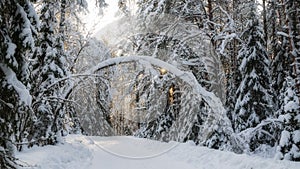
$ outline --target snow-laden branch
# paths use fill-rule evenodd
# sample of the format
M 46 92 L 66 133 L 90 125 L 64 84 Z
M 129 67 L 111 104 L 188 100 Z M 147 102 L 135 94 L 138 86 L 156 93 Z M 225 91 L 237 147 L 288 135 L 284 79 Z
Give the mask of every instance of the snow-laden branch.
M 125 57 L 121 57 L 108 59 L 102 62 L 83 73 L 86 74 L 95 74 L 95 72 L 108 67 L 120 64 L 136 62 L 142 65 L 147 69 L 149 66 L 155 66 L 160 67 L 164 69 L 173 74 L 191 86 L 192 86 L 193 92 L 199 98 L 197 99 L 202 99 L 211 107 L 212 111 L 211 116 L 215 119 L 215 123 L 223 123 L 221 124 L 212 124 L 211 126 L 212 128 L 207 130 L 213 130 L 213 128 L 221 125 L 224 126 L 224 130 L 229 129 L 231 131 L 227 131 L 228 134 L 233 133 L 230 129 L 230 122 L 226 115 L 226 113 L 221 100 L 217 97 L 213 93 L 208 91 L 199 84 L 194 75 L 190 72 L 183 71 L 168 63 L 153 57 L 145 56 L 129 56 Z
M 48 86 L 47 87 L 45 90 L 46 91 L 58 84 L 67 80 L 76 78 L 81 77 L 89 77 L 93 76 L 96 77 L 101 77 L 100 75 L 94 74 L 70 74 L 72 75 L 62 78 L 58 79 L 54 82 Z
M 108 59 L 102 62 L 88 70 L 84 73 L 82 74 L 93 74 L 97 71 L 102 69 L 105 68 L 116 65 L 121 64 L 133 62 L 137 62 L 143 65 L 144 66 L 148 66 L 150 65 L 146 63 L 150 63 L 152 65 L 157 66 L 163 68 L 176 76 L 193 87 L 193 89 L 194 93 L 199 94 L 208 104 L 214 111 L 215 112 L 221 113 L 225 113 L 225 110 L 222 104 L 221 100 L 212 93 L 203 88 L 198 82 L 192 73 L 180 70 L 174 66 L 168 63 L 153 57 L 145 56 L 129 56 L 127 57 L 121 57 Z
M 1 68 L 5 76 L 5 79 L 8 85 L 12 86 L 15 90 L 19 96 L 20 102 L 20 103 L 24 103 L 27 106 L 31 106 L 32 102 L 32 98 L 29 91 L 25 85 L 18 79 L 15 73 L 12 69 L 1 63 L 0 64 L 0 70 Z M 10 105 L 9 107 L 11 107 Z

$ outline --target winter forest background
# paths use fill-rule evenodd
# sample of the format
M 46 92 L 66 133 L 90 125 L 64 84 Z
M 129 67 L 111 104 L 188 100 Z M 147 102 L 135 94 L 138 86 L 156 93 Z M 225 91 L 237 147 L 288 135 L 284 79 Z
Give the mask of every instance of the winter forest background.
M 130 135 L 162 141 L 171 141 L 185 142 L 192 139 L 197 145 L 239 153 L 258 154 L 283 160 L 300 161 L 300 109 L 299 105 L 300 89 L 300 2 L 295 0 L 263 0 L 259 1 L 247 0 L 119 0 L 117 14 L 120 19 L 94 35 L 88 30 L 81 15 L 88 12 L 88 6 L 96 6 L 100 15 L 107 6 L 104 0 L 94 2 L 82 0 L 0 0 L 0 168 L 16 168 L 19 164 L 13 153 L 26 147 L 52 145 L 61 142 L 61 137 L 74 133 L 103 136 Z M 97 37 L 106 37 L 101 40 Z

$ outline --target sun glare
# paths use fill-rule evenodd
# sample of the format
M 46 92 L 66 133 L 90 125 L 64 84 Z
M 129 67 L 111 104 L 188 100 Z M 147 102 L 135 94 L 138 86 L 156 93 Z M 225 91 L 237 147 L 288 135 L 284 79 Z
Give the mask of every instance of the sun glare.
M 88 9 L 89 11 L 90 12 L 85 15 L 83 15 L 83 21 L 86 25 L 86 29 L 88 32 L 95 33 L 102 28 L 109 24 L 118 19 L 116 15 L 118 11 L 118 0 L 111 0 L 107 1 L 108 5 L 103 11 L 103 15 L 101 15 L 99 14 L 99 10 L 95 5 L 95 0 L 90 0 L 89 3 Z

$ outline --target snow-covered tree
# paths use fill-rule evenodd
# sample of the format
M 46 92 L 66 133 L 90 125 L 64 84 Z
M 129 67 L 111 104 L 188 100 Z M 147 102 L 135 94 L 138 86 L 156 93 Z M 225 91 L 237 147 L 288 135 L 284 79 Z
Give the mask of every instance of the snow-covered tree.
M 110 115 L 112 102 L 111 95 L 111 78 L 113 77 L 113 73 L 112 68 L 108 68 L 97 72 L 97 74 L 83 76 L 78 79 L 80 83 L 75 86 L 69 98 L 77 102 L 74 107 L 81 125 L 80 125 L 82 129 L 84 134 L 91 135 L 96 135 L 107 136 L 114 135 L 110 121 Z M 79 74 L 87 70 L 92 66 L 94 66 L 100 62 L 104 60 L 109 59 L 111 56 L 110 52 L 104 44 L 95 38 L 91 38 L 86 42 L 86 46 L 82 48 L 81 52 L 79 53 L 77 61 L 74 64 L 72 71 Z
M 289 55 L 289 59 L 292 60 L 292 72 L 294 79 L 295 77 L 296 92 L 299 98 L 300 94 L 300 32 L 299 28 L 300 24 L 300 1 L 286 0 L 283 2 L 285 3 L 286 21 L 287 25 L 286 25 L 288 29 L 289 41 L 290 42 L 288 50 Z
M 179 139 L 177 135 L 171 135 L 177 132 L 173 131 L 176 118 L 175 118 L 181 111 L 180 109 L 187 106 L 180 102 L 181 98 L 179 95 L 181 92 L 181 85 L 172 74 L 166 72 L 158 72 L 158 70 L 150 70 L 152 71 L 142 73 L 144 76 L 138 75 L 134 83 L 136 86 L 136 99 L 135 101 L 138 107 L 144 107 L 143 110 L 148 112 L 146 123 L 142 124 L 142 129 L 139 130 L 137 134 L 138 136 L 167 141 L 172 140 L 187 140 L 188 136 Z M 187 70 L 192 72 L 200 84 L 208 88 L 209 88 L 209 75 L 207 72 L 203 59 L 197 55 L 187 43 L 181 41 L 167 36 L 154 34 L 155 33 L 149 33 L 147 34 L 139 34 L 130 38 L 133 48 L 133 53 L 141 55 L 150 55 L 175 65 L 183 70 Z M 190 136 L 189 139 L 198 140 L 198 138 Z M 161 71 L 163 71 L 163 68 L 157 68 Z M 158 93 L 163 93 L 163 95 L 159 95 Z M 177 101 L 170 101 L 175 99 Z M 127 52 L 125 49 L 123 52 Z M 161 78 L 156 78 L 158 76 Z
M 206 32 L 207 30 L 211 31 L 213 23 L 209 21 L 213 9 L 213 5 L 212 1 L 207 1 L 210 7 L 206 8 L 206 1 L 196 1 L 192 0 L 186 1 L 174 1 L 163 0 L 159 1 L 138 1 L 139 10 L 138 11 L 138 24 L 142 33 L 131 37 L 131 54 L 148 55 L 158 58 L 171 64 L 182 70 L 188 71 L 192 72 L 200 84 L 208 90 L 215 92 L 222 98 L 222 86 L 216 85 L 224 82 L 220 75 L 220 63 L 212 50 L 210 39 L 211 32 Z M 150 102 L 147 106 L 150 114 L 147 118 L 151 119 L 155 118 L 151 123 L 145 124 L 139 132 L 138 135 L 145 137 L 161 140 L 173 140 L 182 141 L 193 140 L 200 144 L 206 145 L 211 147 L 218 148 L 223 140 L 216 135 L 215 140 L 210 143 L 201 143 L 203 138 L 201 135 L 202 129 L 197 131 L 197 125 L 202 124 L 201 120 L 205 119 L 204 114 L 209 113 L 205 103 L 197 103 L 201 108 L 190 109 L 186 111 L 185 107 L 188 107 L 188 99 L 183 99 L 181 95 L 177 106 L 176 106 L 167 101 L 169 91 L 176 87 L 176 92 L 181 94 L 188 91 L 181 89 L 184 85 L 177 81 L 175 76 L 173 80 L 171 73 L 163 76 L 165 81 L 153 82 L 149 84 L 146 94 L 149 98 Z M 188 128 L 182 136 L 171 134 L 177 132 L 178 119 L 174 118 L 177 110 L 180 114 L 184 112 L 192 117 L 184 123 L 181 123 L 181 129 Z M 160 100 L 165 100 L 161 104 L 157 104 L 158 97 L 155 93 L 160 90 L 164 94 L 159 97 Z M 180 109 L 175 108 L 176 111 L 173 110 L 174 107 L 180 107 Z M 215 134 L 211 133 L 211 138 Z M 124 55 L 127 55 L 124 49 Z M 155 76 L 155 73 L 149 76 Z M 193 101 L 191 104 L 196 105 Z M 156 112 L 154 116 L 152 112 Z
M 249 12 L 249 18 L 247 26 L 241 37 L 245 42 L 239 52 L 240 65 L 239 70 L 241 71 L 241 75 L 242 79 L 237 90 L 237 100 L 235 105 L 235 109 L 233 114 L 234 124 L 234 128 L 237 133 L 248 128 L 253 127 L 257 125 L 263 120 L 272 115 L 272 96 L 270 93 L 270 82 L 269 59 L 266 50 L 264 46 L 264 34 L 262 28 L 256 15 L 256 8 L 254 3 L 253 3 Z
M 209 60 L 209 56 L 205 56 L 205 51 L 201 51 L 202 56 L 200 56 L 193 50 L 195 46 L 189 46 L 189 42 L 185 42 L 174 38 L 175 37 L 170 37 L 153 33 L 149 33 L 145 34 L 139 34 L 131 37 L 128 43 L 132 44 L 132 51 L 128 51 L 124 50 L 125 53 L 128 52 L 141 55 L 147 55 L 155 57 L 172 64 L 175 65 L 183 70 L 191 70 L 201 85 L 209 87 L 209 78 L 210 74 L 208 73 L 207 66 L 204 62 Z M 208 43 L 206 47 L 205 43 L 201 48 L 201 49 L 205 50 L 205 47 L 209 48 L 210 46 Z
M 30 83 L 29 79 L 30 75 L 29 62 L 29 57 L 33 50 L 34 50 L 35 44 L 36 31 L 38 19 L 32 4 L 29 0 L 17 1 L 11 1 L 5 0 L 0 2 L 0 22 L 1 26 L 0 31 L 0 47 L 1 51 L 0 56 L 0 93 L 1 91 L 0 100 L 0 133 L 0 168 L 16 168 L 13 155 L 15 149 L 21 150 L 24 142 L 31 141 L 28 137 L 28 135 L 32 126 L 32 113 L 31 109 L 32 98 L 29 91 L 30 87 Z
M 279 18 L 284 21 L 281 26 L 282 26 L 282 32 L 277 32 L 281 37 L 282 42 L 278 45 L 280 48 L 278 55 L 281 53 L 281 57 L 277 55 L 277 58 L 281 58 L 283 63 L 278 62 L 278 59 L 276 60 L 278 64 L 283 71 L 276 70 L 273 72 L 278 74 L 278 81 L 280 82 L 276 89 L 279 94 L 278 101 L 278 106 L 279 110 L 278 112 L 279 116 L 278 119 L 282 122 L 283 128 L 277 149 L 277 158 L 296 161 L 300 161 L 300 123 L 299 116 L 300 118 L 299 105 L 299 55 L 300 57 L 299 35 L 300 33 L 298 28 L 300 24 L 299 15 L 299 2 L 287 0 L 283 2 L 285 4 L 282 9 L 284 18 Z
M 178 136 L 178 131 L 174 130 L 175 123 L 178 119 L 181 107 L 180 86 L 181 86 L 177 78 L 170 74 L 165 72 L 163 74 L 156 72 L 159 74 L 139 76 L 136 85 L 136 93 L 137 103 L 141 108 L 144 107 L 141 111 L 146 111 L 144 118 L 141 122 L 139 130 L 136 134 L 137 136 L 147 138 L 164 141 L 176 140 L 179 141 Z M 154 80 L 149 81 L 150 78 L 154 78 Z M 139 102 L 143 102 L 145 104 L 140 104 Z M 155 78 L 155 76 L 159 76 L 159 78 Z
M 42 0 L 36 7 L 31 3 L 37 3 L 37 1 L 24 0 L 16 1 L 8 1 L 4 0 L 0 2 L 0 21 L 1 25 L 0 32 L 0 47 L 1 51 L 0 58 L 0 77 L 1 81 L 0 112 L 0 138 L 0 168 L 15 168 L 16 164 L 13 155 L 14 149 L 21 150 L 24 145 L 31 145 L 36 144 L 41 145 L 55 143 L 57 136 L 67 128 L 65 119 L 66 111 L 68 114 L 68 119 L 72 119 L 74 123 L 76 118 L 72 113 L 74 110 L 68 102 L 68 98 L 71 91 L 70 81 L 63 81 L 57 82 L 58 79 L 64 78 L 69 75 L 70 63 L 66 49 L 66 25 L 66 15 L 68 11 L 76 12 L 87 5 L 86 1 L 69 1 L 67 0 L 55 1 Z M 104 0 L 98 0 L 99 6 L 103 5 Z M 36 11 L 40 14 L 39 18 Z
M 33 88 L 34 98 L 34 109 L 36 113 L 36 119 L 35 124 L 36 130 L 33 134 L 33 137 L 38 140 L 39 144 L 43 145 L 46 144 L 53 144 L 57 141 L 57 137 L 62 134 L 63 119 L 65 114 L 62 101 L 66 98 L 64 94 L 65 83 L 55 83 L 59 79 L 68 76 L 69 72 L 67 62 L 66 55 L 63 48 L 62 39 L 58 32 L 58 18 L 55 16 L 61 3 L 48 1 L 43 1 L 40 19 L 42 23 L 38 43 L 39 47 L 35 54 L 35 58 L 37 61 L 32 78 L 35 83 Z
M 268 26 L 269 26 L 269 44 L 270 49 L 271 53 L 271 57 L 272 61 L 271 65 L 272 73 L 273 87 L 275 91 L 279 91 L 284 80 L 282 73 L 285 73 L 284 69 L 288 69 L 288 66 L 281 65 L 287 63 L 284 59 L 288 57 L 284 54 L 287 42 L 286 37 L 284 40 L 284 36 L 280 36 L 276 33 L 282 31 L 282 23 L 280 23 L 282 18 L 276 14 L 278 13 L 283 13 L 278 11 L 278 8 L 279 4 L 278 4 L 277 0 L 272 0 L 269 4 L 268 9 L 269 7 L 269 12 L 267 13 L 267 17 L 270 21 Z
M 282 122 L 283 128 L 277 149 L 277 159 L 282 159 L 296 161 L 300 161 L 300 109 L 299 98 L 296 93 L 296 88 L 295 81 L 292 77 L 288 76 L 285 80 L 283 87 L 281 91 L 282 95 L 280 97 L 281 106 L 279 110 L 279 115 L 278 119 Z
M 34 108 L 36 115 L 35 127 L 37 132 L 32 133 L 33 137 L 37 140 L 38 144 L 53 144 L 57 141 L 59 136 L 64 135 L 73 127 L 79 129 L 79 122 L 74 108 L 71 102 L 70 97 L 74 87 L 70 78 L 68 78 L 62 81 L 57 81 L 60 79 L 70 77 L 76 62 L 81 52 L 86 45 L 87 41 L 79 31 L 80 24 L 82 24 L 77 14 L 87 8 L 87 3 L 85 0 L 81 1 L 71 1 L 67 0 L 53 1 L 44 0 L 46 1 L 41 1 L 41 8 L 39 8 L 41 27 L 38 42 L 38 47 L 33 58 L 34 61 L 32 79 L 35 85 L 32 89 L 32 93 L 34 94 Z
M 105 76 L 101 75 L 98 77 L 92 77 L 85 79 L 85 81 L 80 83 L 74 90 L 72 94 L 71 98 L 78 103 L 74 106 L 77 113 L 78 119 L 80 122 L 80 126 L 83 131 L 83 134 L 95 136 L 110 136 L 114 135 L 110 121 L 109 117 L 110 113 L 111 98 L 110 93 L 109 83 Z
M 179 0 L 175 1 L 165 0 L 148 0 L 144 1 L 140 0 L 142 1 L 138 1 L 139 9 L 138 11 L 139 15 L 143 21 L 142 21 L 144 25 L 150 24 L 155 25 L 161 25 L 161 21 L 165 19 L 172 18 L 181 18 L 191 23 L 196 25 L 197 27 L 202 28 L 204 27 L 204 20 L 208 18 L 207 14 L 205 10 L 205 2 L 203 1 L 189 0 Z
M 269 41 L 268 43 L 271 62 L 271 66 L 272 88 L 275 96 L 279 96 L 285 80 L 291 70 L 291 59 L 289 59 L 289 49 L 288 51 L 289 45 L 288 30 L 285 24 L 286 17 L 285 14 L 285 9 L 281 6 L 284 6 L 277 0 L 273 0 L 269 2 L 268 9 L 267 17 L 268 23 L 268 37 Z M 273 102 L 274 100 L 274 110 L 278 110 L 280 106 L 280 100 L 278 97 L 274 97 Z

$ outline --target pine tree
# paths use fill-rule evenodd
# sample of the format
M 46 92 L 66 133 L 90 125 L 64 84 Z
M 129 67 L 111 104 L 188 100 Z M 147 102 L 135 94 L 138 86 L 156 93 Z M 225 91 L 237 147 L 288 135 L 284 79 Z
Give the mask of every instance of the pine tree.
M 38 62 L 33 66 L 35 67 L 32 79 L 35 85 L 32 92 L 34 93 L 35 99 L 34 109 L 36 114 L 36 118 L 35 125 L 36 130 L 32 133 L 32 137 L 38 140 L 38 144 L 42 145 L 47 144 L 54 144 L 57 140 L 57 135 L 60 135 L 59 131 L 61 130 L 62 126 L 62 117 L 60 117 L 63 113 L 61 109 L 61 100 L 58 99 L 63 99 L 62 92 L 63 84 L 57 84 L 52 87 L 49 87 L 56 83 L 57 79 L 64 77 L 66 77 L 68 72 L 66 64 L 66 59 L 63 53 L 62 45 L 60 40 L 61 36 L 57 36 L 57 19 L 55 15 L 60 4 L 57 2 L 44 1 L 42 5 L 40 19 L 42 23 L 41 25 L 39 38 L 38 42 L 40 47 L 36 50 L 35 58 Z
M 241 37 L 243 38 L 245 42 L 239 52 L 239 57 L 241 64 L 239 68 L 241 75 L 242 79 L 239 85 L 237 92 L 237 101 L 235 106 L 234 115 L 234 128 L 237 133 L 248 128 L 254 127 L 272 114 L 271 106 L 272 106 L 271 100 L 269 76 L 270 74 L 268 67 L 269 67 L 269 61 L 266 50 L 264 46 L 264 36 L 262 28 L 256 15 L 255 14 L 256 9 L 253 3 L 249 12 L 249 18 L 247 28 L 243 33 Z
M 75 6 L 78 10 L 82 7 L 86 7 L 86 1 L 78 1 L 74 2 L 66 0 L 56 1 L 52 2 L 47 0 L 41 2 L 43 5 L 39 8 L 34 8 L 31 2 L 37 2 L 28 0 L 12 1 L 5 0 L 0 2 L 0 47 L 1 51 L 0 58 L 0 72 L 1 86 L 0 90 L 1 94 L 0 99 L 0 138 L 0 168 L 16 168 L 16 163 L 13 155 L 14 149 L 22 150 L 22 146 L 35 144 L 42 145 L 55 143 L 57 140 L 57 136 L 61 135 L 65 127 L 64 121 L 66 113 L 75 110 L 65 103 L 72 91 L 70 85 L 66 82 L 57 82 L 57 80 L 68 76 L 70 67 L 67 63 L 68 58 L 65 49 L 66 36 L 65 32 L 66 26 L 66 15 L 67 9 L 71 11 Z M 41 9 L 41 18 L 42 23 L 39 30 L 39 19 L 36 13 L 36 9 Z M 68 118 L 75 119 L 72 113 Z M 99 1 L 101 6 L 104 1 Z M 60 17 L 59 21 L 56 17 Z
M 288 76 L 285 80 L 283 87 L 281 91 L 282 95 L 280 97 L 281 106 L 279 110 L 279 115 L 278 119 L 283 123 L 283 128 L 277 149 L 277 159 L 282 159 L 296 161 L 300 161 L 300 113 L 299 108 L 300 110 L 299 98 L 296 93 L 296 88 L 295 81 L 292 77 Z
M 285 43 L 281 45 L 284 50 L 284 54 L 286 66 L 286 71 L 284 71 L 285 77 L 280 91 L 280 95 L 278 104 L 279 108 L 279 115 L 278 119 L 283 122 L 283 128 L 277 149 L 277 158 L 282 159 L 296 161 L 300 161 L 300 114 L 299 107 L 300 109 L 299 98 L 299 66 L 300 46 L 299 44 L 300 40 L 299 36 L 300 32 L 298 28 L 300 24 L 299 7 L 299 2 L 287 0 L 282 2 L 284 3 L 283 8 L 285 18 L 283 19 L 286 21 L 284 27 L 285 28 L 281 34 L 283 34 L 283 40 Z
M 0 2 L 0 47 L 1 51 L 0 56 L 0 86 L 1 84 L 0 93 L 1 91 L 0 100 L 0 148 L 0 168 L 15 168 L 16 164 L 13 155 L 15 149 L 21 150 L 23 145 L 22 142 L 31 141 L 28 137 L 28 134 L 32 125 L 32 116 L 31 105 L 32 99 L 29 91 L 30 87 L 30 83 L 29 79 L 30 75 L 29 66 L 29 57 L 34 49 L 37 23 L 37 16 L 30 0 L 14 1 L 5 0 Z

